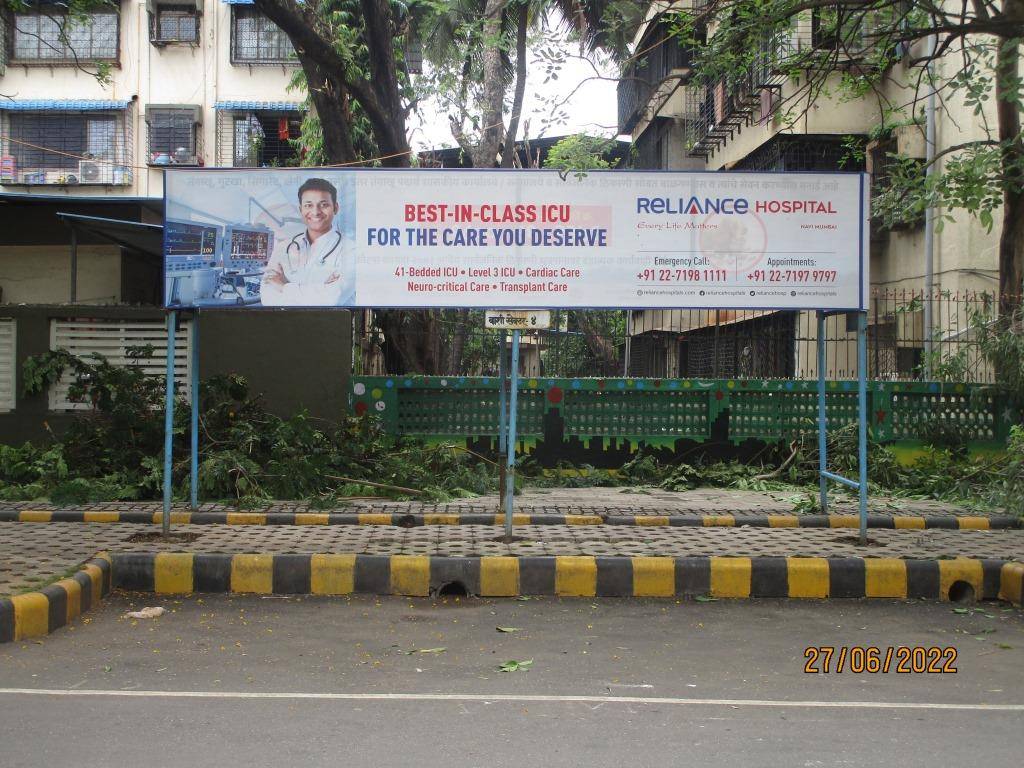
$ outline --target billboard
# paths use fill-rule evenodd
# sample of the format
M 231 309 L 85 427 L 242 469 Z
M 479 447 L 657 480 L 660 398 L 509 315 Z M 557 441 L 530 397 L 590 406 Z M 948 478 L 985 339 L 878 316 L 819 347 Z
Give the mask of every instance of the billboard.
M 296 168 L 292 169 L 169 169 L 165 176 L 165 306 L 172 308 L 217 307 L 472 307 L 498 309 L 586 308 L 865 309 L 868 283 L 867 186 L 864 174 L 607 171 L 568 176 L 555 171 Z

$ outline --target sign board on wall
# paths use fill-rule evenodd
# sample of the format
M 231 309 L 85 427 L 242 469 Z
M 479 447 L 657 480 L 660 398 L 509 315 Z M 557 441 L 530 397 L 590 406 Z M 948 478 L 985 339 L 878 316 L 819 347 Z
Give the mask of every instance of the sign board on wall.
M 604 171 L 564 178 L 555 171 L 346 169 L 168 169 L 165 184 L 165 304 L 169 307 L 470 307 L 503 309 L 580 308 L 865 309 L 868 283 L 867 188 L 864 174 L 791 174 Z

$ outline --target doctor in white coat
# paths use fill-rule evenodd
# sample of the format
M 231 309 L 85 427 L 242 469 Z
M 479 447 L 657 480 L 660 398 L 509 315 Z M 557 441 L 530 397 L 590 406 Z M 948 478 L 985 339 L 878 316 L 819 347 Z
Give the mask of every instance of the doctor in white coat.
M 301 185 L 298 192 L 299 208 L 306 229 L 278 246 L 263 275 L 261 289 L 261 301 L 264 306 L 344 306 L 352 303 L 354 299 L 353 274 L 345 269 L 343 236 L 334 228 L 334 219 L 339 210 L 336 186 L 321 178 L 309 178 Z

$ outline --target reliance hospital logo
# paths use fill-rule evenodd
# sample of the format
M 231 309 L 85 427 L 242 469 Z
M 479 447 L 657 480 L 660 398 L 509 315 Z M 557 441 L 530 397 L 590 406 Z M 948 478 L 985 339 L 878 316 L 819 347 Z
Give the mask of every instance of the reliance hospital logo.
M 679 215 L 744 215 L 752 211 L 757 214 L 838 214 L 831 201 L 807 200 L 782 200 L 774 199 L 753 201 L 753 207 L 747 198 L 739 197 L 700 197 L 693 196 L 689 198 L 637 197 L 636 213 Z

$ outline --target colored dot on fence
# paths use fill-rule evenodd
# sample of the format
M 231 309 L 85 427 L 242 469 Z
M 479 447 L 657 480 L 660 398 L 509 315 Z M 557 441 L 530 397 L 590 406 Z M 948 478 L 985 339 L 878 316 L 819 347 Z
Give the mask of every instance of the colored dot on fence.
M 366 390 L 365 384 L 361 382 L 356 382 L 353 387 L 354 393 L 357 395 L 363 395 Z
M 539 382 L 535 379 L 530 379 L 528 382 L 528 386 L 531 388 L 536 388 Z
M 731 381 L 728 381 L 726 386 L 730 389 L 734 389 L 735 387 L 735 381 L 729 380 Z
M 385 387 L 389 389 L 394 387 L 394 381 L 391 379 L 387 379 L 385 382 Z
M 557 387 L 553 387 L 547 391 L 547 397 L 551 403 L 556 404 L 561 402 L 563 398 L 563 392 L 561 388 Z
M 621 380 L 617 382 L 617 386 L 620 390 L 625 388 L 625 382 Z
M 384 392 L 379 388 L 374 388 L 371 392 L 371 396 L 376 399 L 380 398 Z
M 355 413 L 361 416 L 367 411 L 368 407 L 365 402 L 360 401 L 355 404 L 354 409 Z
M 669 388 L 675 390 L 679 388 L 679 382 L 675 381 L 673 381 L 669 383 Z
M 404 386 L 409 387 L 411 387 L 413 383 L 411 379 L 405 379 L 403 383 L 404 383 Z
M 580 381 L 578 380 L 573 380 L 571 385 L 573 389 L 580 389 L 582 385 Z
M 644 382 L 637 381 L 635 385 L 636 389 L 641 390 L 642 390 L 646 387 L 645 386 Z

